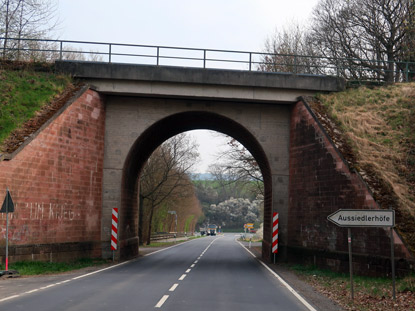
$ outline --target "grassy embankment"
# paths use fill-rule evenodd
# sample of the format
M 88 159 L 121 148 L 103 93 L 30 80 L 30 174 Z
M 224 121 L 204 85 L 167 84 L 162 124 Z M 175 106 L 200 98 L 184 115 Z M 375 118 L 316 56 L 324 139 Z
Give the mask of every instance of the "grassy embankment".
M 36 115 L 41 109 L 59 95 L 71 84 L 71 80 L 68 76 L 56 75 L 51 72 L 38 72 L 31 70 L 5 70 L 0 69 L 0 152 L 5 151 L 2 145 L 14 130 L 20 127 L 27 121 Z

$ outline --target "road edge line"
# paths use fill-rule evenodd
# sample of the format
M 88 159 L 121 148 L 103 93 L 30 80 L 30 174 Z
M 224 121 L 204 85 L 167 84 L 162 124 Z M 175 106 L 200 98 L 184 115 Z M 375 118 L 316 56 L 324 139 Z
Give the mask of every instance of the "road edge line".
M 195 240 L 196 239 L 192 239 L 184 242 L 181 242 L 177 244 L 164 248 L 158 250 L 144 255 L 141 257 L 146 257 L 151 255 L 154 254 L 170 249 L 174 247 L 175 247 L 191 242 Z
M 47 289 L 57 285 L 60 285 L 89 276 L 98 273 L 123 265 L 132 261 L 136 259 L 132 259 L 127 261 L 98 270 L 85 274 L 75 277 L 67 279 L 66 280 L 55 283 L 49 284 L 49 285 L 38 288 L 24 292 L 23 293 L 7 297 L 0 299 L 0 302 L 2 302 L 16 298 L 20 297 L 21 296 L 31 294 L 35 292 Z
M 0 302 L 2 302 L 20 297 L 20 296 L 29 294 L 52 287 L 52 286 L 59 285 L 72 281 L 84 278 L 101 272 L 129 263 L 133 261 L 139 260 L 140 257 L 137 257 L 111 266 L 82 275 L 76 277 L 70 278 L 60 282 L 51 284 L 47 287 L 38 288 L 24 292 L 20 294 L 14 295 L 0 299 Z M 149 253 L 142 256 L 143 257 L 149 256 L 156 253 L 181 245 L 194 241 L 194 239 L 183 242 L 182 242 L 178 244 Z
M 303 297 L 288 284 L 285 280 L 269 267 L 262 261 L 259 259 L 249 250 L 241 243 L 237 241 L 244 249 L 256 259 L 257 259 L 260 264 L 264 267 L 275 277 L 282 283 L 282 285 L 286 287 L 303 305 L 308 308 L 309 311 L 317 311 L 314 307 L 309 304 Z
M 0 299 L 0 302 L 2 302 L 16 298 L 21 296 L 21 294 L 17 294 L 19 295 L 15 295 Z

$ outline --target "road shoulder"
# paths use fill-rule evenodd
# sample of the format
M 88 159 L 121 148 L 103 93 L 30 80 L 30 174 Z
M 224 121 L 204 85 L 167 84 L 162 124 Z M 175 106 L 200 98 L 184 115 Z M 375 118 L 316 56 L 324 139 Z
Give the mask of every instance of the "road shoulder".
M 260 246 L 253 243 L 249 244 L 249 242 L 241 242 L 242 245 L 255 255 L 256 259 L 262 262 L 273 271 L 276 273 L 296 291 L 300 295 L 309 303 L 318 310 L 331 311 L 345 311 L 345 309 L 338 305 L 338 304 L 327 297 L 320 293 L 310 285 L 303 280 L 299 278 L 299 276 L 288 268 L 285 264 L 271 264 L 267 263 L 262 260 L 261 250 Z

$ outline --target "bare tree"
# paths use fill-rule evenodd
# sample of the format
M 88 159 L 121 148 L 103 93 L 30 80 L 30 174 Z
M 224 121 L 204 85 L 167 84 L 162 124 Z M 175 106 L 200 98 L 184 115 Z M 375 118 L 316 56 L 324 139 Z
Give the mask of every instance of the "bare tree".
M 322 74 L 322 68 L 321 60 L 314 56 L 320 56 L 313 47 L 315 46 L 310 42 L 308 32 L 303 30 L 299 25 L 292 25 L 291 27 L 283 29 L 282 31 L 277 31 L 265 41 L 261 62 L 258 67 L 259 71 L 276 72 L 298 73 L 317 74 Z
M 189 180 L 188 174 L 198 158 L 197 145 L 188 135 L 182 133 L 171 138 L 156 149 L 148 160 L 140 175 L 140 195 L 144 205 L 148 211 L 147 222 L 147 244 L 149 244 L 152 230 L 152 222 L 155 211 L 167 200 L 171 200 L 178 197 L 188 197 L 194 194 L 194 189 Z
M 333 58 L 332 65 L 336 66 L 341 74 L 347 78 L 379 78 L 389 83 L 399 79 L 399 63 L 403 54 L 403 44 L 410 34 L 407 22 L 413 14 L 415 4 L 414 0 L 350 0 L 346 1 L 340 0 L 321 0 L 314 10 L 311 37 L 313 42 L 318 45 L 323 56 Z
M 186 178 L 187 186 L 184 185 L 180 188 L 185 190 L 185 195 L 172 195 L 158 206 L 155 209 L 152 220 L 152 232 L 169 232 L 173 231 L 182 232 L 193 232 L 197 221 L 202 214 L 202 208 L 194 190 L 192 191 L 194 187 L 190 178 Z M 147 231 L 144 235 L 140 234 L 142 239 L 148 241 Z M 175 215 L 169 214 L 168 211 L 176 211 Z M 149 217 L 149 210 L 148 212 L 146 216 Z M 177 228 L 176 225 L 176 217 L 177 215 Z
M 210 167 L 210 172 L 215 178 L 218 181 L 221 188 L 226 189 L 231 185 L 238 186 L 242 185 L 249 188 L 250 191 L 253 192 L 254 196 L 260 195 L 264 196 L 263 178 L 258 164 L 255 159 L 246 148 L 233 138 L 230 137 L 227 143 L 230 148 L 224 152 L 223 152 L 218 155 L 218 163 Z M 230 192 L 236 193 L 235 188 Z M 231 195 L 229 193 L 228 199 Z
M 400 58 L 401 60 L 408 61 L 404 64 L 401 64 L 401 70 L 407 75 L 405 78 L 407 81 L 415 79 L 415 14 L 414 1 L 407 0 L 407 11 L 408 13 L 404 21 L 404 27 L 406 32 L 406 36 L 402 39 L 402 50 Z M 402 68 L 404 66 L 406 68 Z
M 3 58 L 14 59 L 21 59 L 21 52 L 22 48 L 33 43 L 22 39 L 45 39 L 50 32 L 57 26 L 57 20 L 56 15 L 57 5 L 55 1 L 51 0 L 0 0 L 0 37 L 4 38 L 2 43 L 3 51 Z

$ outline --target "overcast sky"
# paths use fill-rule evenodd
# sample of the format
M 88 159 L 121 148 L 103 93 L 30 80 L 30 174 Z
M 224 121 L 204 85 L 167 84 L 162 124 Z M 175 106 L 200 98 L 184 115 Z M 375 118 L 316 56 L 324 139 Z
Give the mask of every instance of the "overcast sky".
M 207 1 L 195 0 L 59 0 L 59 15 L 61 23 L 60 39 L 142 44 L 153 45 L 162 45 L 220 49 L 262 51 L 264 41 L 274 30 L 292 22 L 301 22 L 308 17 L 317 0 L 211 0 Z
M 249 51 L 262 51 L 266 38 L 273 34 L 276 29 L 282 29 L 294 23 L 305 24 L 318 0 L 211 0 L 207 1 L 195 0 L 59 0 L 58 15 L 61 22 L 57 37 L 63 40 L 72 40 L 170 46 Z M 199 142 L 202 159 L 197 171 L 205 172 L 210 161 L 215 161 L 214 153 L 216 149 L 215 144 L 223 144 L 223 140 L 211 135 L 205 131 L 198 131 L 196 136 Z

